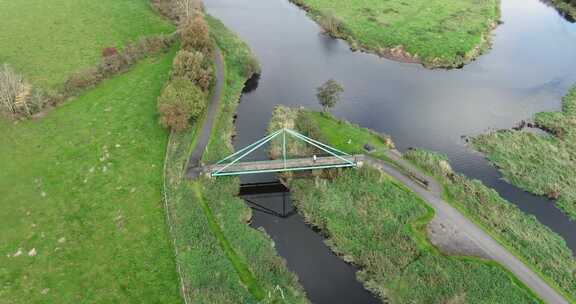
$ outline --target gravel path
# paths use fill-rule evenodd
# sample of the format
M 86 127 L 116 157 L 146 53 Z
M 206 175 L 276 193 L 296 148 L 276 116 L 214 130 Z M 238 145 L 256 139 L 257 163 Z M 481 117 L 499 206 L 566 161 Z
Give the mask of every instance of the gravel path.
M 187 174 L 188 178 L 196 178 L 202 171 L 201 159 L 208 144 L 210 136 L 212 132 L 214 124 L 214 121 L 217 115 L 221 97 L 224 78 L 224 70 L 223 61 L 220 49 L 216 47 L 214 54 L 214 60 L 216 69 L 215 74 L 215 85 L 211 100 L 208 106 L 207 113 L 204 123 L 200 132 L 201 132 L 195 147 L 190 156 L 188 161 Z
M 365 162 L 383 171 L 401 182 L 429 203 L 435 210 L 435 217 L 428 228 L 428 232 L 432 232 L 431 238 L 434 243 L 448 253 L 463 254 L 469 254 L 491 259 L 499 263 L 510 271 L 547 303 L 556 304 L 569 304 L 556 290 L 552 288 L 515 256 L 497 242 L 489 235 L 448 203 L 441 198 L 442 188 L 435 180 L 415 172 L 420 172 L 412 165 L 391 151 L 388 156 L 420 180 L 425 180 L 429 183 L 427 188 L 406 175 L 396 168 L 382 161 L 369 157 L 365 157 Z

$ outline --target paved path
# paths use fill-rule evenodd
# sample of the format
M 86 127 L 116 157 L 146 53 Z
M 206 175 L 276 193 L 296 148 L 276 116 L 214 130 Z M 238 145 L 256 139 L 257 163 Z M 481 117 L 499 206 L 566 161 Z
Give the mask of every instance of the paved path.
M 196 144 L 194 149 L 189 157 L 187 171 L 187 176 L 191 178 L 197 176 L 201 172 L 200 163 L 205 150 L 208 144 L 213 127 L 215 119 L 217 115 L 222 93 L 223 83 L 225 78 L 224 71 L 223 61 L 220 49 L 216 46 L 214 54 L 214 60 L 216 68 L 215 75 L 215 84 L 213 93 L 207 111 L 207 115 L 204 121 L 204 123 L 200 131 L 201 133 Z
M 481 229 L 448 203 L 441 198 L 442 188 L 436 181 L 431 178 L 419 174 L 417 169 L 394 153 L 388 153 L 389 157 L 416 176 L 418 180 L 422 178 L 427 180 L 428 187 L 424 186 L 396 168 L 382 161 L 369 157 L 365 157 L 365 163 L 369 164 L 385 172 L 400 181 L 420 196 L 432 206 L 436 212 L 436 219 L 458 229 L 460 234 L 462 234 L 471 242 L 473 246 L 480 249 L 485 257 L 489 258 L 499 263 L 510 271 L 547 303 L 556 304 L 569 304 L 565 299 L 538 276 L 527 267 L 518 259 Z
M 316 157 L 315 161 L 312 157 L 303 158 L 287 159 L 285 163 L 283 159 L 260 161 L 237 162 L 229 166 L 225 163 L 224 164 L 207 166 L 203 167 L 203 173 L 219 172 L 222 175 L 236 175 L 254 173 L 288 171 L 299 171 L 312 168 L 321 168 L 325 166 L 344 167 L 353 166 L 357 159 L 357 156 L 348 156 L 338 157 L 332 156 L 322 157 Z M 363 158 L 360 154 L 358 157 Z

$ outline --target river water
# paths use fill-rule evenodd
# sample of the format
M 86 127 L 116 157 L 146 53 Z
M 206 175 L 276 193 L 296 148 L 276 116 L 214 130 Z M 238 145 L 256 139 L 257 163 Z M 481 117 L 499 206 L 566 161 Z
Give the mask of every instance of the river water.
M 572 250 L 576 252 L 576 223 L 572 222 L 547 199 L 527 193 L 503 181 L 501 174 L 486 161 L 483 156 L 470 150 L 462 139 L 463 135 L 477 135 L 491 129 L 508 128 L 540 111 L 554 111 L 560 109 L 561 98 L 576 81 L 576 25 L 563 18 L 556 10 L 537 0 L 501 0 L 502 23 L 493 33 L 493 49 L 462 69 L 452 70 L 428 70 L 416 64 L 400 63 L 364 53 L 351 51 L 346 42 L 330 38 L 322 34 L 320 29 L 302 10 L 285 0 L 206 0 L 207 11 L 222 21 L 251 46 L 262 66 L 262 74 L 257 87 L 243 95 L 238 111 L 236 146 L 241 147 L 251 143 L 264 136 L 274 104 L 301 105 L 316 109 L 315 88 L 331 77 L 345 86 L 344 101 L 333 110 L 335 115 L 368 128 L 391 135 L 400 151 L 413 147 L 419 147 L 447 154 L 455 170 L 473 178 L 479 179 L 526 212 L 535 216 L 543 223 L 562 236 Z M 312 243 L 294 240 L 303 235 L 298 225 L 282 224 L 291 221 L 302 221 L 299 216 L 282 219 L 255 211 L 254 225 L 264 227 L 276 241 L 288 237 L 292 240 L 288 246 L 278 246 L 278 252 L 287 259 L 288 266 L 298 274 L 301 281 L 306 280 L 304 256 L 295 257 L 299 245 L 308 246 Z M 314 290 L 304 285 L 312 300 L 318 303 L 324 302 L 324 290 L 313 296 Z M 311 241 L 315 233 L 308 236 Z

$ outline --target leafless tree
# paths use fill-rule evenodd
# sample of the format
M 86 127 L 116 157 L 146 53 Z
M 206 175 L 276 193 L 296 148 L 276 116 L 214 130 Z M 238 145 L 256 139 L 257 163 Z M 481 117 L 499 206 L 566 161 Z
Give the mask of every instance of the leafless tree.
M 0 66 L 0 109 L 2 112 L 6 112 L 14 116 L 19 114 L 32 115 L 28 102 L 32 90 L 30 85 L 24 81 L 23 77 L 15 72 L 15 71 L 6 64 Z
M 180 20 L 183 20 L 187 18 L 192 16 L 195 12 L 195 11 L 200 9 L 201 5 L 199 1 L 197 0 L 174 0 L 174 3 L 179 16 L 180 16 Z

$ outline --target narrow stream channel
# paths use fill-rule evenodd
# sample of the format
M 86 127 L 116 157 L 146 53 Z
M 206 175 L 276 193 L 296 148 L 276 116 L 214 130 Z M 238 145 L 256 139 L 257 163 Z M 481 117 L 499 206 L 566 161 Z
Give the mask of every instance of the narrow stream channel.
M 323 236 L 311 229 L 304 221 L 303 217 L 297 213 L 292 204 L 289 190 L 281 185 L 260 184 L 255 186 L 242 187 L 241 196 L 253 209 L 252 228 L 264 227 L 267 233 L 273 237 L 276 249 L 286 260 L 289 268 L 297 274 L 300 282 L 305 288 L 308 299 L 314 303 L 329 303 L 334 304 L 343 303 L 380 303 L 379 299 L 365 289 L 355 276 L 357 269 L 337 257 L 323 242 Z
M 572 222 L 547 199 L 524 192 L 504 181 L 500 173 L 487 162 L 482 155 L 471 151 L 462 139 L 462 135 L 476 135 L 491 129 L 508 128 L 538 112 L 560 110 L 560 99 L 576 81 L 576 25 L 565 19 L 553 8 L 537 0 L 502 0 L 502 24 L 494 31 L 493 49 L 474 62 L 458 70 L 428 70 L 418 65 L 400 63 L 359 52 L 352 52 L 345 42 L 326 37 L 304 12 L 286 0 L 206 0 L 207 11 L 221 20 L 251 46 L 262 65 L 262 76 L 242 98 L 238 111 L 236 146 L 242 147 L 264 136 L 274 104 L 301 105 L 316 109 L 315 88 L 329 78 L 337 79 L 345 87 L 344 102 L 336 107 L 334 114 L 362 126 L 391 135 L 400 151 L 413 147 L 419 147 L 447 154 L 455 170 L 473 178 L 479 179 L 526 212 L 533 215 L 564 238 L 571 249 L 576 252 L 576 222 Z M 345 263 L 325 261 L 330 255 L 318 235 L 305 225 L 299 215 L 283 219 L 261 212 L 254 212 L 253 226 L 263 226 L 276 242 L 278 253 L 286 259 L 291 270 L 296 272 L 310 297 L 316 303 L 370 303 L 364 300 L 340 302 L 330 294 L 347 293 L 354 269 Z M 264 177 L 256 177 L 242 182 L 266 181 Z

